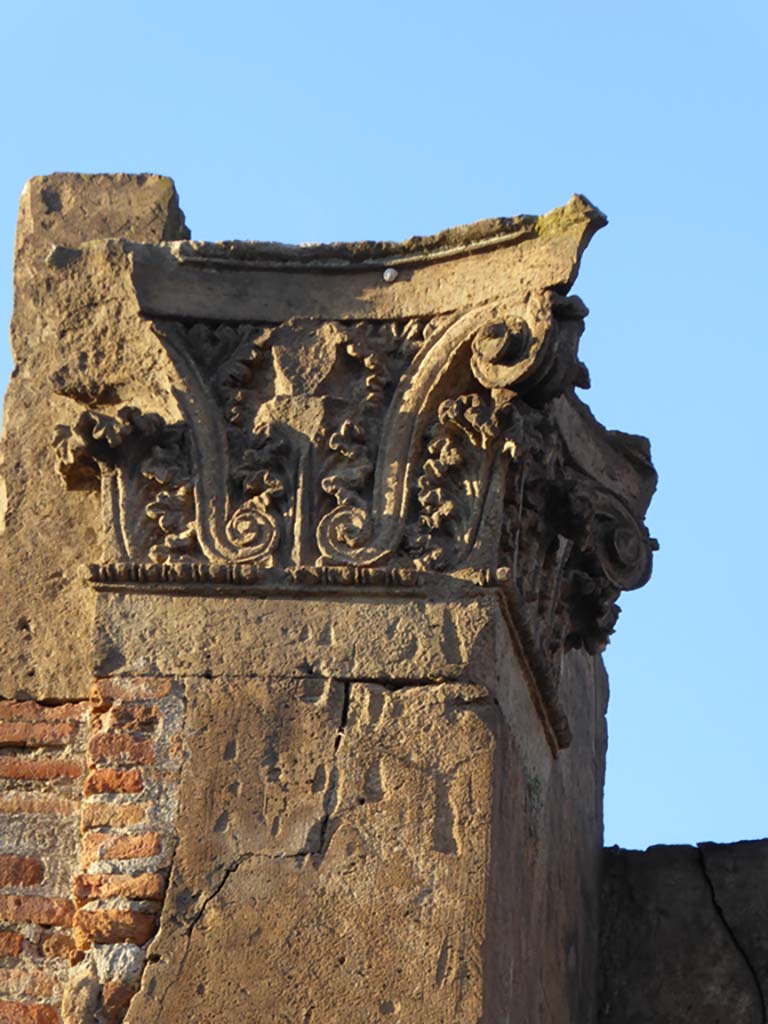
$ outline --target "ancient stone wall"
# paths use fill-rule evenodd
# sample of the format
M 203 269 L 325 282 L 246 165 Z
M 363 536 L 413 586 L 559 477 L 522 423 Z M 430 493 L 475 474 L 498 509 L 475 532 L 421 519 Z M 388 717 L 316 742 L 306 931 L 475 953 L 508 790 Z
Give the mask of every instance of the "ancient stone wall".
M 615 626 L 619 593 L 647 581 L 654 547 L 642 520 L 656 482 L 645 439 L 602 429 L 575 392 L 589 383 L 577 352 L 587 307 L 570 293 L 584 248 L 605 218 L 581 196 L 549 215 L 494 220 L 404 242 L 314 246 L 189 242 L 172 184 L 158 177 L 56 175 L 26 186 L 19 221 L 13 337 L 16 368 L 5 406 L 0 626 L 3 835 L 0 990 L 6 1019 L 84 1024 L 258 1021 L 301 1024 L 583 1022 L 595 1017 L 607 685 L 599 655 Z
M 606 1024 L 682 1024 L 695 1020 L 699 1024 L 764 1024 L 768 1016 L 768 840 L 724 844 L 704 843 L 694 846 L 655 846 L 644 852 L 607 849 L 602 898 L 600 1021 Z

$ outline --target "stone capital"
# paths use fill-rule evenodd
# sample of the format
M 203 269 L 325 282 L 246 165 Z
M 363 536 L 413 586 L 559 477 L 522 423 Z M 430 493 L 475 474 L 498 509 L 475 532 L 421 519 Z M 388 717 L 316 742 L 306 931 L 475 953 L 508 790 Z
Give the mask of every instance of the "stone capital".
M 656 481 L 646 440 L 602 429 L 574 392 L 590 382 L 577 351 L 587 309 L 570 291 L 584 247 L 606 218 L 580 196 L 546 216 L 488 221 L 405 242 L 297 247 L 256 243 L 118 243 L 126 259 L 157 381 L 135 404 L 114 400 L 119 388 L 106 378 L 84 384 L 72 367 L 62 368 L 60 393 L 71 399 L 71 414 L 55 431 L 59 469 L 69 489 L 98 489 L 104 516 L 104 559 L 90 571 L 96 586 L 341 587 L 495 587 L 503 598 L 518 645 L 538 687 L 559 745 L 568 745 L 569 729 L 556 698 L 562 654 L 573 648 L 600 653 L 614 628 L 620 591 L 641 586 L 650 574 L 653 543 L 642 520 Z M 130 373 L 133 354 L 128 348 L 118 372 Z

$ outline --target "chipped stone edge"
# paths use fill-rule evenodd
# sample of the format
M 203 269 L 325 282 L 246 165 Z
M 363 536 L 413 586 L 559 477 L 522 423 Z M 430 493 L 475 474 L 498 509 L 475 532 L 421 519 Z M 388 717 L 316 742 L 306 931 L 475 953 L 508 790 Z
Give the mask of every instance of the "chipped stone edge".
M 607 217 L 584 196 L 576 194 L 565 205 L 540 216 L 525 215 L 508 218 L 491 218 L 444 230 L 431 236 L 415 236 L 400 242 L 343 242 L 293 245 L 284 243 L 234 240 L 218 242 L 177 241 L 160 244 L 182 263 L 212 267 L 219 265 L 232 269 L 308 269 L 350 270 L 402 265 L 410 266 L 459 258 L 468 254 L 519 244 L 530 240 L 564 233 L 577 226 L 584 231 L 581 253 L 595 233 L 607 224 Z

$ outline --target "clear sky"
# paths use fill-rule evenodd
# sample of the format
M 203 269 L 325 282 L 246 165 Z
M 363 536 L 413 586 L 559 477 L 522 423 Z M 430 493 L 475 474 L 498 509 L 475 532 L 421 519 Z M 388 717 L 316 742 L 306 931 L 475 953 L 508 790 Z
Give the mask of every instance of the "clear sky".
M 18 196 L 27 177 L 54 171 L 155 171 L 173 176 L 194 237 L 324 241 L 406 237 L 489 216 L 544 212 L 583 191 L 611 220 L 590 246 L 576 290 L 592 309 L 581 349 L 594 383 L 586 398 L 605 425 L 650 436 L 661 481 L 648 522 L 661 543 L 651 584 L 621 601 L 624 612 L 607 658 L 612 683 L 605 842 L 640 848 L 656 842 L 725 841 L 766 836 L 767 726 L 765 639 L 768 487 L 766 483 L 766 312 L 768 7 L 763 0 L 620 3 L 461 0 L 178 2 L 18 0 L 5 6 L 0 23 L 0 89 L 3 105 L 0 186 L 0 320 L 10 317 L 12 244 Z M 7 346 L 0 357 L 0 378 L 11 369 Z

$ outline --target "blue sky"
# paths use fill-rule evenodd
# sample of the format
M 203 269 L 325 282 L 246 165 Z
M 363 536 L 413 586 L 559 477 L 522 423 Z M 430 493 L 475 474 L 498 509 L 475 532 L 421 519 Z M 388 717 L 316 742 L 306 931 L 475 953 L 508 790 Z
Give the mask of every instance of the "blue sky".
M 544 212 L 581 191 L 606 212 L 611 224 L 592 241 L 576 290 L 592 309 L 581 349 L 594 383 L 586 398 L 605 425 L 650 436 L 661 481 L 648 522 L 661 543 L 651 584 L 621 601 L 624 612 L 607 658 L 611 679 L 609 776 L 606 793 L 606 842 L 641 848 L 655 842 L 725 841 L 765 836 L 766 737 L 765 588 L 768 566 L 764 525 L 768 496 L 765 474 L 766 288 L 766 91 L 768 11 L 764 2 L 518 3 L 393 0 L 384 3 L 318 2 L 120 3 L 31 1 L 6 7 L 0 23 L 0 93 L 4 99 L 0 196 L 0 320 L 10 318 L 12 244 L 18 196 L 27 177 L 53 171 L 154 171 L 174 176 L 193 237 L 328 241 L 364 238 L 401 238 L 488 216 Z M 0 357 L 0 379 L 11 371 L 7 346 Z

